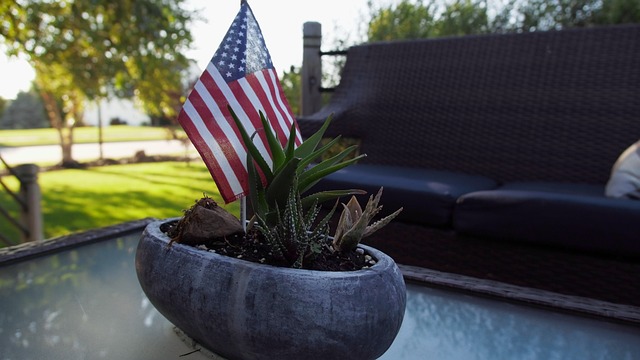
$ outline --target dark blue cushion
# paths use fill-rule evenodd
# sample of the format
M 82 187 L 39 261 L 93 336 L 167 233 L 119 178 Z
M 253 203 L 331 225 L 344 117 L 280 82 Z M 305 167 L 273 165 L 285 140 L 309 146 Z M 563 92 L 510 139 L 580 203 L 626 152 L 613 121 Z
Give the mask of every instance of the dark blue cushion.
M 360 202 L 363 207 L 370 195 L 375 195 L 381 186 L 384 187 L 381 203 L 384 207 L 382 214 L 388 214 L 401 207 L 405 208 L 399 216 L 398 220 L 434 226 L 450 226 L 453 208 L 457 198 L 463 194 L 474 191 L 493 189 L 497 187 L 497 182 L 485 177 L 425 169 L 375 165 L 359 164 L 348 167 L 328 176 L 310 191 L 342 189 L 361 189 L 367 191 L 368 195 L 359 197 Z
M 608 198 L 604 196 L 604 186 L 584 184 L 524 183 L 511 183 L 491 191 L 482 191 L 466 194 L 458 200 L 455 211 L 453 225 L 456 231 L 463 234 L 507 240 L 549 244 L 570 248 L 603 253 L 625 255 L 640 255 L 640 205 L 637 201 Z

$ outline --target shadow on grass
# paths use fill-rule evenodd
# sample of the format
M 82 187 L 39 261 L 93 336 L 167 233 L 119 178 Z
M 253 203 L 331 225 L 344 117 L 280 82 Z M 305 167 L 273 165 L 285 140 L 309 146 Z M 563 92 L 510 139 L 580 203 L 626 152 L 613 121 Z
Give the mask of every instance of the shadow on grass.
M 198 199 L 206 194 L 235 215 L 239 215 L 239 206 L 238 202 L 225 205 L 205 166 L 187 166 L 182 163 L 149 163 L 142 164 L 95 168 L 81 170 L 55 171 L 41 174 L 42 210 L 44 224 L 45 238 L 51 238 L 71 233 L 149 217 L 161 218 L 178 217 Z M 0 218 L 0 231 L 13 239 L 19 239 L 18 232 L 6 221 Z M 0 202 L 4 205 L 11 206 L 7 193 L 0 192 Z M 9 209 L 13 214 L 18 214 L 17 205 Z
M 195 181 L 210 181 L 215 186 L 213 180 L 206 169 L 202 172 L 196 172 L 193 168 L 189 169 L 182 167 L 174 166 L 176 173 L 156 172 L 146 172 L 136 173 L 115 171 L 110 171 L 108 167 L 88 168 L 83 170 L 96 173 L 112 175 L 118 177 L 123 177 L 131 179 L 143 181 L 157 185 L 166 185 L 173 186 L 177 185 L 187 187 L 183 184 L 193 183 Z M 174 180 L 172 181 L 165 181 L 155 180 L 150 177 L 156 177 Z M 194 187 L 193 189 L 198 189 Z

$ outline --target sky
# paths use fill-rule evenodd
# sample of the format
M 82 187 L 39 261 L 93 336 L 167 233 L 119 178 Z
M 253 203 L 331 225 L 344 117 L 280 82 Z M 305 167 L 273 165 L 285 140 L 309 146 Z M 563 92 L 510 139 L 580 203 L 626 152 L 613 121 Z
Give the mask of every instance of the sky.
M 359 38 L 364 20 L 368 11 L 366 0 L 250 0 L 248 1 L 260 26 L 275 67 L 279 73 L 289 69 L 291 65 L 300 66 L 302 62 L 302 30 L 304 22 L 314 21 L 322 23 L 323 39 L 323 50 L 334 50 L 331 46 L 337 38 L 348 38 L 352 42 Z M 192 25 L 193 49 L 187 51 L 187 55 L 196 61 L 200 69 L 204 69 L 218 47 L 239 9 L 241 0 L 189 0 L 187 8 L 196 9 L 204 21 L 197 21 Z M 19 91 L 27 91 L 34 76 L 33 70 L 24 60 L 13 58 L 9 59 L 0 51 L 0 98 L 13 99 Z

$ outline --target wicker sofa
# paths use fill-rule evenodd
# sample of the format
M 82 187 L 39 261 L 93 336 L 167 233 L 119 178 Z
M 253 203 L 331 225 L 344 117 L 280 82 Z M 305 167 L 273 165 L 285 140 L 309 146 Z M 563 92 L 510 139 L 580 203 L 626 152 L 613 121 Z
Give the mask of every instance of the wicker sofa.
M 585 296 L 600 291 L 603 299 L 640 305 L 640 264 L 640 201 L 605 198 L 604 191 L 614 162 L 623 151 L 640 138 L 640 24 L 522 34 L 490 35 L 411 41 L 374 43 L 350 47 L 340 83 L 328 104 L 317 113 L 297 119 L 303 135 L 313 133 L 330 113 L 335 117 L 327 135 L 358 139 L 366 158 L 358 164 L 327 177 L 317 188 L 362 188 L 371 193 L 384 186 L 383 204 L 387 213 L 403 205 L 404 210 L 398 220 L 366 241 L 392 255 L 401 263 L 515 283 Z M 632 284 L 596 283 L 595 272 Z M 583 285 L 575 278 L 586 278 Z

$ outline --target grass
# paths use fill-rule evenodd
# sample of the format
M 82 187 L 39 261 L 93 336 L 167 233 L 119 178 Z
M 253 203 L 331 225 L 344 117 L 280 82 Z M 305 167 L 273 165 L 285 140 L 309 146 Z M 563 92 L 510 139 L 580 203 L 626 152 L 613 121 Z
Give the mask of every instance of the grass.
M 39 182 L 42 193 L 42 204 L 45 238 L 51 238 L 76 232 L 148 217 L 162 218 L 182 216 L 182 211 L 189 207 L 205 193 L 221 205 L 224 203 L 207 169 L 201 161 L 195 161 L 189 165 L 179 162 L 148 163 L 99 167 L 82 170 L 73 169 L 44 172 L 39 175 Z M 0 232 L 12 239 L 19 239 L 18 232 L 1 216 L 0 221 Z M 17 217 L 18 208 L 7 193 L 3 191 L 0 194 L 0 202 L 4 208 L 8 208 Z M 6 176 L 3 181 L 16 192 L 19 185 L 16 178 Z M 224 207 L 238 217 L 240 204 L 236 202 Z
M 103 128 L 103 142 L 132 141 L 155 140 L 164 140 L 170 138 L 170 133 L 168 129 L 163 127 L 135 126 L 120 125 L 116 126 L 108 126 Z M 0 130 L 0 146 L 8 146 L 13 147 L 24 146 L 47 145 L 55 145 L 60 144 L 57 130 L 50 128 L 44 129 L 10 130 Z M 99 139 L 98 131 L 98 127 L 79 127 L 74 130 L 74 143 L 97 143 Z

